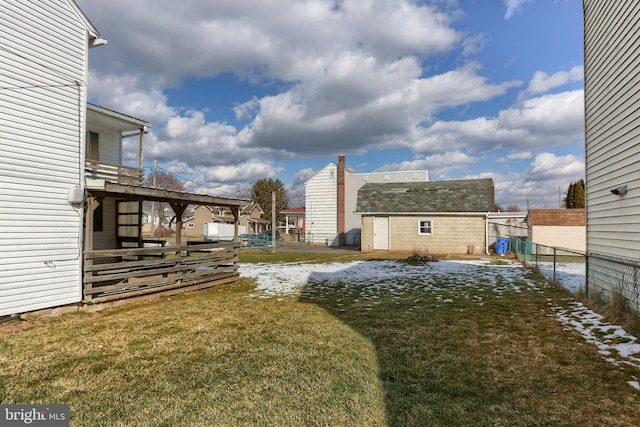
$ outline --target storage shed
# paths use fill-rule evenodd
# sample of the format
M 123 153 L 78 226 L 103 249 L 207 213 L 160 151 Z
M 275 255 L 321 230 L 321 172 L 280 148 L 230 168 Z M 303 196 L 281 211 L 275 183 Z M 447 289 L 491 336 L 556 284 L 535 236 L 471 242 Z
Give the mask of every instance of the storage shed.
M 399 250 L 457 254 L 480 253 L 484 252 L 487 240 L 486 231 L 487 214 L 494 209 L 494 185 L 492 179 L 477 179 L 473 180 L 459 180 L 403 183 L 367 183 L 358 191 L 357 210 L 362 216 L 362 236 L 361 251 L 382 250 Z
M 574 250 L 579 251 L 585 251 L 586 247 L 586 230 L 585 209 L 530 209 L 527 216 L 528 240 L 534 243 L 547 246 Z

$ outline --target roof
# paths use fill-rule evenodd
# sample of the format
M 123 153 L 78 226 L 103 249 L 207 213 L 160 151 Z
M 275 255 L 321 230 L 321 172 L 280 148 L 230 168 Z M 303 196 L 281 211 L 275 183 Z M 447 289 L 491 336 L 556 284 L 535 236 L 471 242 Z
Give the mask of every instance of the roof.
M 209 205 L 240 208 L 247 200 L 190 193 L 179 191 L 153 188 L 112 183 L 107 181 L 87 179 L 87 189 L 89 193 L 105 197 L 117 197 L 123 200 L 128 200 L 170 202 L 181 203 L 191 205 Z
M 292 208 L 281 210 L 280 213 L 285 214 L 299 214 L 304 215 L 305 213 L 305 207 L 295 207 L 297 208 Z
M 99 32 L 77 4 L 75 0 L 67 0 L 67 2 L 72 11 L 73 11 L 87 29 L 90 42 L 89 47 L 97 46 L 106 44 L 108 42 L 101 38 Z
M 528 225 L 557 226 L 586 226 L 585 209 L 529 209 L 527 219 Z
M 151 126 L 151 124 L 144 120 L 128 115 L 103 107 L 91 103 L 87 103 L 88 122 L 108 129 L 113 129 L 119 131 L 137 130 L 142 128 Z
M 356 212 L 361 213 L 463 213 L 480 212 L 485 213 L 494 209 L 494 187 L 492 179 L 473 179 L 471 180 L 459 180 L 401 183 L 366 183 L 358 192 Z

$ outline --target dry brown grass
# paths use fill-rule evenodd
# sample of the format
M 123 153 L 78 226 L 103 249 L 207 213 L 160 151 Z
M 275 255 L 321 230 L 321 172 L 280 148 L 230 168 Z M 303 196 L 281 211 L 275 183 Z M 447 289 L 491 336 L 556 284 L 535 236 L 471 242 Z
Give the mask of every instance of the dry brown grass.
M 402 292 L 392 295 L 379 291 L 376 304 L 360 297 L 376 283 L 353 284 L 339 282 L 326 287 L 309 286 L 301 297 L 249 298 L 254 289 L 248 280 L 210 290 L 90 314 L 82 313 L 44 320 L 30 329 L 0 335 L 0 401 L 9 403 L 70 403 L 72 425 L 100 426 L 179 425 L 324 425 L 375 426 L 398 425 L 506 425 L 605 425 L 640 426 L 639 393 L 627 384 L 629 373 L 605 361 L 594 346 L 585 344 L 578 333 L 564 330 L 548 304 L 568 304 L 567 294 L 536 279 L 540 290 L 495 292 L 499 280 L 474 284 L 474 295 L 482 299 L 467 298 L 454 274 L 439 280 L 437 293 L 425 290 L 419 283 L 406 283 Z M 287 257 L 288 261 L 330 258 L 313 254 Z

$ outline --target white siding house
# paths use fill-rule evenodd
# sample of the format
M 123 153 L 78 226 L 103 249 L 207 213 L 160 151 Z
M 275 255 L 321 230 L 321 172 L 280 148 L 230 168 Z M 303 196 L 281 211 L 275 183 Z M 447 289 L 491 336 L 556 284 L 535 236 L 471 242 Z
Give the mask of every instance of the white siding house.
M 96 30 L 72 0 L 4 0 L 0 10 L 0 121 L 0 316 L 81 301 L 81 260 L 83 212 L 82 205 L 69 203 L 68 194 L 77 188 L 83 190 L 84 165 L 86 88 L 88 48 L 102 42 Z
M 337 210 L 338 206 L 337 199 L 337 163 L 331 162 L 304 183 L 305 189 L 306 227 L 305 241 L 313 243 L 325 243 L 334 244 L 337 238 Z
M 306 241 L 313 243 L 326 243 L 332 246 L 340 245 L 339 233 L 344 233 L 344 244 L 351 245 L 359 245 L 361 241 L 361 214 L 356 211 L 358 191 L 362 186 L 368 183 L 392 183 L 429 182 L 429 172 L 425 170 L 384 172 L 356 173 L 344 169 L 344 156 L 340 155 L 338 164 L 331 162 L 312 177 L 305 184 Z M 344 198 L 343 206 L 340 206 L 340 174 L 344 175 Z M 341 210 L 344 214 L 344 231 L 339 230 Z
M 585 88 L 585 114 L 587 251 L 595 253 L 637 260 L 640 256 L 640 154 L 640 81 L 638 77 L 640 70 L 640 2 L 634 0 L 607 2 L 592 0 L 584 0 Z M 626 189 L 616 194 L 611 191 L 620 187 Z

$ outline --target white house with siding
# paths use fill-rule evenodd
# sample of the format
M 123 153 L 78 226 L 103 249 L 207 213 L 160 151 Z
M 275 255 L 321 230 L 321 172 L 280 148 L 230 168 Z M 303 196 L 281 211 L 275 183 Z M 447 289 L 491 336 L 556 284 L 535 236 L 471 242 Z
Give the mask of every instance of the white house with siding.
M 362 186 L 368 183 L 391 183 L 426 182 L 430 180 L 427 170 L 398 171 L 382 172 L 358 173 L 350 171 L 345 168 L 345 157 L 340 154 L 338 164 L 331 162 L 317 173 L 305 183 L 306 233 L 306 241 L 314 243 L 326 243 L 332 246 L 343 245 L 359 245 L 361 241 L 361 214 L 356 211 L 358 191 Z
M 587 247 L 592 252 L 634 259 L 640 258 L 640 145 L 640 82 L 637 77 L 640 72 L 640 40 L 637 35 L 640 31 L 640 3 L 634 0 L 609 2 L 584 0 L 585 86 L 585 108 L 586 130 L 585 138 L 586 166 L 586 191 Z M 612 190 L 624 187 L 626 192 L 613 195 Z
M 640 137 L 640 44 L 640 3 L 636 0 L 614 1 L 583 0 L 585 73 L 585 93 L 586 235 L 589 258 L 587 270 L 587 292 L 605 300 L 620 295 L 625 306 L 634 308 L 636 312 L 640 312 L 640 297 L 637 279 L 640 250 Z
M 338 205 L 337 194 L 337 180 L 338 164 L 331 162 L 320 170 L 305 182 L 305 204 L 306 224 L 305 241 L 313 243 L 326 243 L 333 244 L 337 237 L 337 211 Z
M 0 7 L 0 125 L 0 266 L 0 316 L 79 301 L 81 297 L 81 262 L 83 214 L 82 205 L 70 203 L 68 199 L 79 196 L 75 189 L 82 190 L 84 177 L 87 63 L 89 48 L 105 43 L 96 29 L 72 0 L 5 0 Z

